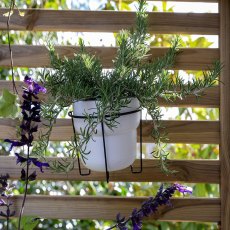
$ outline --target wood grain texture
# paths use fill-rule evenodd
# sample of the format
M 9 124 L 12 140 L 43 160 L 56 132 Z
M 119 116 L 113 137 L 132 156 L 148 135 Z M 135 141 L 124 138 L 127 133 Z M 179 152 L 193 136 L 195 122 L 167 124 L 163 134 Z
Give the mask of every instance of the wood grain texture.
M 19 17 L 17 9 L 11 18 L 11 29 L 16 30 L 50 31 L 64 31 L 97 32 L 116 32 L 122 29 L 126 29 L 132 27 L 135 21 L 135 12 L 113 11 L 86 11 L 64 10 L 29 9 L 25 10 L 20 10 L 25 13 L 24 17 Z M 149 13 L 148 24 L 148 31 L 150 32 L 168 34 L 172 33 L 187 34 L 219 34 L 219 19 L 218 14 L 208 13 L 157 13 Z M 6 24 L 7 18 L 2 15 L 8 11 L 8 9 L 0 9 L 0 30 L 6 30 Z
M 174 101 L 168 101 L 161 99 L 159 99 L 159 104 L 160 106 L 171 107 L 193 107 L 212 108 L 218 108 L 220 103 L 219 98 L 219 87 L 217 86 L 205 90 L 203 96 L 199 98 L 197 98 L 194 96 L 189 96 L 187 97 L 183 100 L 177 99 Z M 1 95 L 3 89 L 5 88 L 9 90 L 13 91 L 12 84 L 10 81 L 6 81 L 0 80 L 0 93 Z M 23 83 L 18 81 L 16 84 L 19 94 L 22 95 L 22 88 L 24 84 Z M 46 100 L 46 95 L 39 94 L 39 98 L 42 100 Z
M 169 144 L 170 143 L 184 143 L 213 144 L 219 144 L 219 121 L 180 121 L 168 120 L 162 122 L 162 126 L 165 127 L 163 132 L 167 134 Z M 55 125 L 51 134 L 50 140 L 55 141 L 69 141 L 73 135 L 73 130 L 72 125 L 70 119 L 58 119 Z M 17 123 L 13 120 L 9 119 L 0 119 L 0 139 L 10 138 L 11 139 L 16 139 L 15 131 L 15 127 Z M 143 121 L 143 131 L 142 135 L 144 143 L 153 143 L 154 141 L 151 136 L 152 128 L 152 123 L 149 121 Z M 139 134 L 139 130 L 137 130 L 138 136 Z
M 217 160 L 169 160 L 168 163 L 169 168 L 178 172 L 176 173 L 167 175 L 163 173 L 160 169 L 158 160 L 144 159 L 143 162 L 143 169 L 142 173 L 138 174 L 132 174 L 130 168 L 114 172 L 110 172 L 110 181 L 113 182 L 117 181 L 124 182 L 174 182 L 205 183 L 213 183 L 220 184 L 220 162 Z M 97 172 L 92 171 L 90 175 L 85 177 L 80 176 L 78 166 L 76 162 L 75 167 L 72 171 L 67 174 L 65 173 L 55 173 L 49 169 L 45 169 L 45 173 L 41 173 L 37 169 L 37 180 L 67 181 L 65 180 L 72 181 L 105 181 L 105 173 Z M 9 173 L 11 179 L 20 179 L 21 166 L 16 165 L 16 161 L 15 157 L 0 156 L 0 175 L 4 174 Z M 135 169 L 140 166 L 140 161 L 137 159 L 133 165 Z M 47 162 L 51 163 L 59 158 L 47 158 Z M 35 170 L 31 167 L 31 171 Z
M 180 49 L 180 53 L 177 57 L 173 69 L 194 70 L 209 70 L 214 61 L 219 59 L 219 49 L 210 48 L 184 48 Z M 50 62 L 48 50 L 43 46 L 12 45 L 12 49 L 15 67 L 50 67 Z M 92 54 L 98 56 L 102 63 L 105 68 L 112 68 L 113 64 L 112 60 L 115 58 L 117 51 L 117 47 L 87 47 L 87 51 Z M 79 48 L 75 46 L 57 46 L 56 49 L 57 53 L 62 57 L 65 56 L 72 59 L 74 53 L 79 52 Z M 0 66 L 6 67 L 10 67 L 10 59 L 9 50 L 7 45 L 0 45 Z M 152 61 L 159 57 L 164 55 L 168 49 L 166 48 L 151 48 L 150 53 L 149 51 L 148 61 Z
M 217 3 L 221 0 L 164 0 L 167 2 L 173 1 L 174 2 L 192 2 L 190 3 L 195 2 L 212 3 Z M 131 2 L 135 0 L 133 0 L 124 0 L 127 2 Z M 148 0 L 149 2 L 154 1 L 152 2 L 156 1 L 160 1 L 158 0 Z M 117 2 L 120 0 L 115 0 Z
M 220 147 L 221 153 L 220 151 L 221 167 L 221 230 L 228 230 L 230 225 L 230 0 L 220 0 L 220 13 L 221 11 L 220 20 L 220 32 L 221 30 L 220 39 L 221 61 L 224 65 L 221 75 L 220 80 L 224 83 L 221 84 L 220 105 L 221 110 L 220 111 L 220 116 L 221 140 Z
M 94 196 L 55 196 L 32 195 L 28 196 L 24 211 L 24 215 L 38 216 L 42 218 L 55 219 L 89 219 L 110 220 L 114 220 L 118 212 L 120 212 L 122 216 L 129 216 L 134 208 L 138 208 L 148 197 L 130 197 Z M 173 208 L 169 206 L 165 206 L 160 208 L 155 215 L 151 216 L 148 220 L 155 220 L 155 219 L 172 221 L 170 220 L 183 221 L 193 221 L 216 222 L 220 220 L 220 199 L 216 198 L 209 199 L 201 198 L 173 198 L 172 200 Z M 16 215 L 17 217 L 21 206 L 22 196 L 15 196 L 13 201 L 15 205 Z

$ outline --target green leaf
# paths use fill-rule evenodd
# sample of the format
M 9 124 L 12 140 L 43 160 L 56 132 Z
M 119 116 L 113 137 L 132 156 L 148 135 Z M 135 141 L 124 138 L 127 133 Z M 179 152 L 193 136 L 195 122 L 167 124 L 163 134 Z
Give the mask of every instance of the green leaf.
M 24 216 L 23 218 L 22 216 L 21 225 L 22 229 L 25 230 L 33 230 L 38 224 L 40 220 L 40 219 L 33 216 Z
M 9 118 L 14 118 L 16 117 L 18 112 L 17 99 L 17 95 L 13 94 L 9 91 L 7 89 L 3 89 L 3 92 L 1 97 L 0 98 L 0 117 Z

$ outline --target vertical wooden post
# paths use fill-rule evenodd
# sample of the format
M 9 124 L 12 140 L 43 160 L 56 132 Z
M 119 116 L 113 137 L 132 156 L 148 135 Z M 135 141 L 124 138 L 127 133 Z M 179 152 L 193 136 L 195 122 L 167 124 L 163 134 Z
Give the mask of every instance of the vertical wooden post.
M 220 88 L 220 112 L 221 142 L 220 149 L 221 171 L 221 230 L 230 230 L 230 0 L 220 0 L 220 51 L 221 61 L 224 65 L 221 75 L 221 79 Z

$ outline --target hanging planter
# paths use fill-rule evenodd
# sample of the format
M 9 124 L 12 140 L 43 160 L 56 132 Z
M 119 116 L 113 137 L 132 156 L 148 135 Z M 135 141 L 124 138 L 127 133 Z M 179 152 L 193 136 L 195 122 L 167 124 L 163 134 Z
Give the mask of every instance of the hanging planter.
M 178 53 L 179 40 L 177 37 L 172 41 L 172 45 L 162 57 L 150 61 L 149 56 L 150 47 L 149 44 L 149 36 L 147 33 L 147 15 L 145 11 L 146 2 L 141 0 L 139 3 L 139 8 L 136 15 L 136 27 L 132 30 L 122 30 L 117 37 L 117 54 L 113 61 L 113 68 L 105 71 L 101 62 L 97 57 L 87 52 L 83 40 L 79 39 L 80 51 L 71 58 L 60 58 L 56 52 L 53 46 L 49 47 L 52 71 L 48 70 L 43 74 L 43 82 L 49 93 L 50 97 L 48 102 L 43 108 L 44 118 L 50 121 L 50 128 L 54 123 L 59 113 L 66 108 L 68 109 L 74 102 L 74 110 L 71 114 L 73 123 L 76 130 L 75 141 L 70 150 L 74 152 L 71 156 L 78 157 L 81 155 L 83 164 L 90 169 L 98 171 L 106 171 L 108 180 L 108 171 L 113 171 L 125 168 L 132 164 L 135 159 L 136 151 L 136 129 L 140 120 L 140 115 L 138 112 L 124 115 L 121 114 L 144 108 L 150 116 L 153 128 L 151 133 L 156 147 L 153 151 L 153 157 L 160 159 L 161 168 L 167 173 L 171 173 L 165 164 L 168 154 L 164 149 L 164 138 L 159 131 L 161 124 L 160 120 L 162 116 L 159 104 L 159 99 L 169 100 L 182 99 L 189 95 L 201 96 L 204 89 L 213 86 L 218 78 L 221 68 L 220 62 L 216 62 L 212 69 L 204 75 L 203 79 L 194 79 L 190 82 L 184 81 L 184 79 L 177 75 L 172 76 L 172 72 L 168 71 L 173 68 L 175 58 Z M 71 163 L 58 161 L 51 165 L 56 171 L 74 169 L 75 158 Z M 41 145 L 35 150 L 40 153 L 43 146 L 47 146 L 42 139 Z M 51 127 L 48 133 L 43 136 L 48 137 L 51 132 Z M 141 170 L 133 170 L 131 167 L 132 172 L 141 172 Z M 91 98 L 98 98 L 101 100 L 88 100 Z
M 82 130 L 86 130 L 89 126 L 89 132 L 92 133 L 91 137 L 88 142 L 83 145 L 84 151 L 90 153 L 83 157 L 81 162 L 88 168 L 95 171 L 114 171 L 123 169 L 131 165 L 134 161 L 136 157 L 136 146 L 137 132 L 136 130 L 140 122 L 140 109 L 139 111 L 140 103 L 136 98 L 132 98 L 127 106 L 121 109 L 117 116 L 115 120 L 117 126 L 112 129 L 106 124 L 111 120 L 110 114 L 104 117 L 106 118 L 95 126 L 91 126 L 86 118 L 90 116 L 96 123 L 98 118 L 95 114 L 99 114 L 98 107 L 100 102 L 96 100 L 92 100 L 78 101 L 73 104 L 74 127 L 77 133 L 81 133 Z M 85 138 L 81 136 L 80 138 Z

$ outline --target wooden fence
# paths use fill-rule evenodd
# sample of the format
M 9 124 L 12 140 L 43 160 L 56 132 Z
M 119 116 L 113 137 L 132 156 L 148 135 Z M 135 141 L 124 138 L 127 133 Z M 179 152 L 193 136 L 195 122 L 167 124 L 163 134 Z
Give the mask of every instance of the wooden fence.
M 219 35 L 219 49 L 189 48 L 184 48 L 176 60 L 175 69 L 194 70 L 206 70 L 208 65 L 219 58 L 224 65 L 221 76 L 222 84 L 206 91 L 206 95 L 199 100 L 192 96 L 183 101 L 178 100 L 172 103 L 161 100 L 161 106 L 174 107 L 197 107 L 220 108 L 220 121 L 164 121 L 171 143 L 211 143 L 220 144 L 220 160 L 173 160 L 169 162 L 171 168 L 176 169 L 179 173 L 167 176 L 160 171 L 157 160 L 143 160 L 143 173 L 134 175 L 127 169 L 111 173 L 110 181 L 177 181 L 199 183 L 211 183 L 220 184 L 220 198 L 197 198 L 173 199 L 174 208 L 163 207 L 153 218 L 164 220 L 218 222 L 223 230 L 229 230 L 230 220 L 230 92 L 230 0 L 203 0 L 203 2 L 214 2 L 219 4 L 220 13 L 149 13 L 149 31 L 154 33 L 195 34 Z M 21 17 L 16 13 L 12 16 L 10 28 L 14 30 L 45 31 L 115 32 L 123 28 L 129 28 L 133 25 L 135 14 L 131 12 L 88 11 L 25 9 L 25 16 Z M 133 208 L 139 206 L 144 198 L 130 198 L 106 196 L 91 196 L 87 197 L 75 196 L 44 196 L 34 195 L 28 197 L 24 215 L 30 214 L 46 218 L 87 219 L 114 219 L 118 211 L 127 216 Z M 40 67 L 49 66 L 48 51 L 42 46 L 13 45 L 14 66 L 21 67 Z M 105 181 L 104 173 L 93 172 L 89 177 L 81 177 L 76 167 L 70 174 L 55 174 L 48 170 L 43 174 L 38 174 L 38 179 L 52 180 L 97 181 Z M 69 140 L 72 134 L 71 120 L 59 119 L 52 133 L 51 140 L 60 141 Z M 15 163 L 14 157 L 1 157 L 0 158 L 0 174 L 9 173 L 13 179 L 19 179 L 20 169 Z M 104 67 L 112 67 L 112 61 L 117 48 L 105 47 L 89 47 L 90 52 L 96 53 L 102 60 Z M 15 138 L 15 121 L 8 119 L 0 119 L 0 138 Z M 10 67 L 10 57 L 7 45 L 0 45 L 0 67 Z M 60 55 L 72 56 L 79 48 L 68 46 L 61 46 L 57 48 Z M 151 126 L 148 122 L 144 122 L 143 141 L 147 142 L 151 141 L 150 134 Z M 6 30 L 6 18 L 1 15 L 9 10 L 0 8 L 0 30 Z M 153 59 L 165 53 L 167 48 L 152 48 L 151 51 Z M 22 196 L 15 196 L 15 203 L 18 216 L 21 203 Z M 0 92 L 4 88 L 12 88 L 11 83 L 4 81 L 0 81 Z M 17 82 L 18 90 L 23 82 Z M 200 0 L 187 0 L 194 3 Z M 61 138 L 58 133 L 62 133 Z

